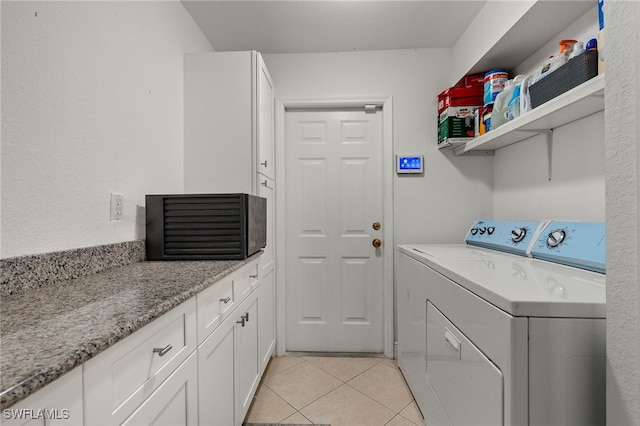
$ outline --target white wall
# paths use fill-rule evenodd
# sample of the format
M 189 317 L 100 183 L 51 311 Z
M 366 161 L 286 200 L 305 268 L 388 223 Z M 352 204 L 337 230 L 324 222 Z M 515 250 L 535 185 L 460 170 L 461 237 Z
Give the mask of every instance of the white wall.
M 494 163 L 494 207 L 495 219 L 511 219 L 542 220 L 549 219 L 605 222 L 604 113 L 598 113 L 554 130 L 552 151 L 551 180 L 549 180 L 549 160 L 545 137 L 537 136 L 523 142 L 496 151 Z M 573 24 L 551 39 L 549 43 L 542 47 L 526 61 L 514 70 L 513 74 L 526 74 L 533 70 L 547 58 L 558 51 L 558 39 L 575 39 L 584 41 L 597 36 L 598 22 L 597 7 L 593 7 Z
M 263 55 L 275 85 L 277 97 L 283 99 L 308 99 L 340 97 L 393 96 L 394 122 L 393 134 L 394 154 L 423 154 L 425 159 L 425 172 L 423 176 L 394 176 L 394 220 L 395 244 L 411 242 L 460 242 L 469 227 L 477 217 L 492 217 L 492 157 L 454 157 L 450 150 L 437 150 L 436 95 L 448 86 L 451 57 L 451 49 L 425 49 L 421 50 L 407 50 L 313 54 L 295 54 Z M 385 160 L 394 162 L 394 157 Z
M 184 51 L 211 51 L 211 46 L 179 1 L 111 2 L 8 2 L 2 1 L 2 171 L 1 258 L 126 241 L 144 237 L 144 219 L 141 215 L 145 193 L 183 191 L 182 145 L 183 135 L 182 57 Z M 109 222 L 109 195 L 111 191 L 125 196 L 125 219 L 120 222 Z
M 494 183 L 494 203 L 495 219 L 547 220 L 546 219 L 605 222 L 604 135 L 604 113 L 601 112 L 555 129 L 553 137 L 551 181 L 548 176 L 549 162 L 546 140 L 543 136 L 537 136 L 528 140 L 496 151 L 494 163 L 495 170 Z
M 640 37 L 640 3 L 635 1 L 605 1 L 606 58 L 605 113 L 606 122 L 607 236 L 607 425 L 640 425 L 640 203 L 640 49 L 629 47 L 629 40 L 639 41 Z

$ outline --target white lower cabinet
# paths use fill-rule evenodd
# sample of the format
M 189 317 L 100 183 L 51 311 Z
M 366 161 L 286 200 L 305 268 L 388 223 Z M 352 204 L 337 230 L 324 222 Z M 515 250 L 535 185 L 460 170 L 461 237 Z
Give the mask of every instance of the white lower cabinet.
M 198 416 L 200 425 L 223 426 L 235 425 L 234 358 L 235 344 L 236 318 L 230 317 L 198 347 L 198 369 L 199 373 L 198 390 Z
M 272 275 L 260 279 L 251 286 L 252 290 L 243 300 L 239 298 L 237 306 L 216 329 L 209 334 L 198 348 L 198 419 L 200 425 L 222 426 L 241 425 L 250 407 L 262 374 L 275 348 L 274 297 Z M 239 273 L 255 274 L 255 265 L 253 263 Z M 198 311 L 198 321 L 207 322 L 199 317 L 202 311 Z
M 176 369 L 136 410 L 130 417 L 121 424 L 134 426 L 143 425 L 189 426 L 198 424 L 197 415 L 197 383 L 198 375 L 197 356 L 194 352 L 189 358 Z
M 195 390 L 196 378 L 182 380 L 183 375 L 188 375 L 190 366 L 185 363 L 196 348 L 196 314 L 195 299 L 193 297 L 85 363 L 83 368 L 84 396 L 84 423 L 90 425 L 112 425 L 126 423 L 133 424 L 129 416 L 138 416 L 142 419 L 158 419 L 158 423 L 152 421 L 148 424 L 162 424 L 161 419 L 168 419 L 192 412 L 191 423 L 179 423 L 190 424 L 195 423 L 195 409 L 197 402 Z M 154 403 L 155 397 L 160 401 L 165 399 L 166 395 L 173 395 L 178 398 L 167 405 Z M 154 414 L 154 407 L 163 408 L 163 413 L 158 412 Z M 185 399 L 178 397 L 183 387 Z
M 199 423 L 203 425 L 224 426 L 241 425 L 246 415 L 258 386 L 262 371 L 259 370 L 258 335 L 261 324 L 258 312 L 261 305 L 260 292 L 253 292 L 238 308 L 216 331 L 212 333 L 198 349 L 199 381 Z
M 275 348 L 275 309 L 273 271 L 266 273 L 263 281 L 256 259 L 160 317 L 31 396 L 3 412 L 2 424 L 23 426 L 88 425 L 188 425 L 221 426 L 241 425 L 251 404 L 262 374 Z
M 260 375 L 263 373 L 269 361 L 275 350 L 276 339 L 275 302 L 275 271 L 272 269 L 262 274 L 264 275 L 260 277 L 261 284 L 258 290 L 258 298 L 259 302 L 258 309 L 258 371 Z
M 3 411 L 0 423 L 7 426 L 75 426 L 81 424 L 83 420 L 82 377 L 82 368 L 77 368 L 65 374 L 54 382 L 25 399 Z
M 234 370 L 236 378 L 235 384 L 236 386 L 235 393 L 237 398 L 236 403 L 236 424 L 241 424 L 250 406 L 259 381 L 258 368 L 258 320 L 257 316 L 259 300 L 256 295 L 247 299 L 238 310 L 238 315 L 241 317 L 240 322 L 236 321 L 236 351 L 235 356 L 236 364 Z

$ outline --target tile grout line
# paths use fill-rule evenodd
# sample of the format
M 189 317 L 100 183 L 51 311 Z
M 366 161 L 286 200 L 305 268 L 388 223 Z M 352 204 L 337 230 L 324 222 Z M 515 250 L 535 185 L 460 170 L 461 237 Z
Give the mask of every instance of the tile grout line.
M 411 405 L 415 400 L 411 394 L 412 400 L 401 408 L 400 412 L 392 408 L 357 389 L 349 383 L 353 380 L 375 367 L 383 364 L 385 359 L 381 358 L 370 366 L 346 381 L 336 376 L 329 371 L 301 356 L 297 358 L 301 361 L 269 376 L 275 376 L 287 371 L 304 363 L 306 363 L 318 369 L 339 381 L 340 385 L 336 386 L 299 409 L 295 407 L 280 394 L 275 390 L 269 387 L 263 380 L 261 384 L 271 391 L 290 407 L 295 411 L 281 420 L 276 424 L 281 424 L 288 418 L 297 414 L 313 424 L 313 421 L 303 414 L 301 410 L 316 402 L 330 393 L 345 385 L 359 394 L 389 410 L 394 414 L 387 424 L 398 416 L 415 425 L 415 423 L 400 413 Z M 400 370 L 396 366 L 388 365 L 382 365 L 396 370 Z

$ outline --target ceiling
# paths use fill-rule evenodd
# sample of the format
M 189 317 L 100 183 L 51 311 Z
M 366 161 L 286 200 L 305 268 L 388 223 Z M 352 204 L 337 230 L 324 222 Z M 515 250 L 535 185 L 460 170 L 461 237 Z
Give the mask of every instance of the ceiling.
M 394 0 L 290 0 L 280 1 L 268 0 L 254 1 L 182 0 L 183 4 L 210 42 L 216 51 L 232 51 L 255 50 L 264 54 L 333 52 L 425 48 L 451 48 L 487 0 L 428 0 L 416 1 Z

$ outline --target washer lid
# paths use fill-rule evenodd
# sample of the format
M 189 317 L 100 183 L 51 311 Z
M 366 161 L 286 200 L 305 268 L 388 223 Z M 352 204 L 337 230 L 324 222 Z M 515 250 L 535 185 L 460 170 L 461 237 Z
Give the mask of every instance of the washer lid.
M 482 258 L 493 255 L 500 254 L 495 251 L 491 251 L 487 249 L 470 245 L 462 244 L 412 244 L 410 245 L 402 245 L 408 250 L 415 252 L 420 256 L 422 255 L 434 258 Z
M 497 307 L 513 316 L 583 318 L 606 318 L 606 299 L 605 276 L 594 272 L 540 260 L 513 255 L 487 251 L 484 257 L 435 257 L 422 254 L 406 246 L 398 246 L 399 251 L 410 256 L 453 281 L 452 285 L 459 285 Z

